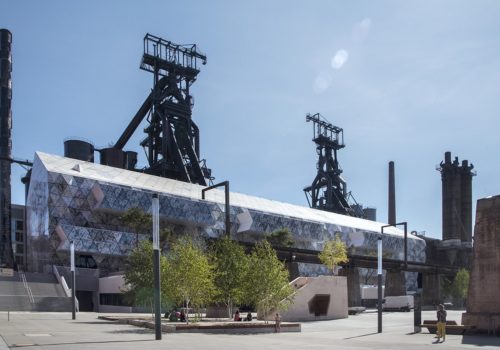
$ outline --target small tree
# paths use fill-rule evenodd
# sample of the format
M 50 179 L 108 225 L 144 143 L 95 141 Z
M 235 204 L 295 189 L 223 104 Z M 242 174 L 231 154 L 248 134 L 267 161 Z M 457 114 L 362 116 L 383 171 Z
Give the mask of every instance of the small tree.
M 170 287 L 169 294 L 175 302 L 184 304 L 186 308 L 186 323 L 189 323 L 188 311 L 190 306 L 198 307 L 208 303 L 211 299 L 214 292 L 213 273 L 213 269 L 202 249 L 195 245 L 192 240 L 184 239 L 173 244 L 167 258 L 168 262 L 166 278 Z
M 243 302 L 244 292 L 244 283 L 248 268 L 248 258 L 242 246 L 229 237 L 225 236 L 216 241 L 212 248 L 210 256 L 214 267 L 214 280 L 216 289 L 215 294 L 215 301 L 219 301 L 227 305 L 228 317 L 231 318 L 233 305 L 239 303 Z
M 264 320 L 272 309 L 284 309 L 292 302 L 289 297 L 293 294 L 293 289 L 289 284 L 288 278 L 289 276 L 288 271 L 283 263 L 278 258 L 270 243 L 265 240 L 257 244 L 249 259 L 249 267 L 246 282 L 246 300 L 256 306 L 258 311 L 262 312 Z
M 453 299 L 454 303 L 459 303 L 463 307 L 463 302 L 466 298 L 468 293 L 469 279 L 470 277 L 468 269 L 460 268 L 457 272 L 453 281 L 453 282 L 449 283 L 448 287 L 446 291 Z
M 153 247 L 151 242 L 147 241 L 142 241 L 131 253 L 126 259 L 124 271 L 124 281 L 128 289 L 124 290 L 126 298 L 136 306 L 150 307 L 153 313 L 154 295 L 153 257 Z M 161 296 L 162 306 L 168 306 L 169 302 L 167 295 L 168 283 L 163 277 L 161 280 Z M 164 273 L 166 268 L 167 262 L 164 256 L 160 256 L 160 271 Z
M 295 243 L 295 242 L 291 233 L 289 229 L 287 228 L 283 228 L 278 230 L 277 230 L 266 236 L 266 240 L 274 247 L 292 247 Z
M 335 269 L 338 264 L 348 262 L 347 251 L 346 245 L 340 238 L 338 234 L 336 234 L 335 239 L 326 242 L 322 252 L 318 255 L 320 260 L 328 269 L 332 271 L 332 274 L 335 274 Z
M 152 218 L 150 214 L 146 213 L 141 209 L 137 207 L 133 207 L 128 210 L 120 218 L 127 226 L 131 227 L 136 234 L 136 248 L 139 244 L 139 233 L 149 232 L 152 226 Z

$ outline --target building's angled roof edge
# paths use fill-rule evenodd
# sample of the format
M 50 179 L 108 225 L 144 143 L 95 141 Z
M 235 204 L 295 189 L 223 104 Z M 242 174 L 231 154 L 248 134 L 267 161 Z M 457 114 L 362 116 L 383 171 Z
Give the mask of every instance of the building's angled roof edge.
M 200 185 L 187 183 L 180 181 L 108 166 L 50 154 L 38 151 L 35 154 L 47 171 L 63 173 L 68 175 L 85 177 L 104 182 L 161 193 L 165 193 L 197 200 L 201 200 L 201 191 L 204 187 Z M 249 195 L 231 191 L 231 204 L 239 207 L 262 212 L 268 212 L 284 216 L 308 221 L 349 227 L 374 232 L 380 232 L 384 223 L 328 212 L 294 204 Z M 207 201 L 224 204 L 224 193 L 221 189 L 207 192 Z M 388 227 L 384 233 L 402 236 L 404 232 L 398 228 Z M 79 163 L 81 171 L 72 170 Z M 422 240 L 420 237 L 410 236 L 414 239 Z M 170 191 L 166 191 L 166 187 L 170 187 Z

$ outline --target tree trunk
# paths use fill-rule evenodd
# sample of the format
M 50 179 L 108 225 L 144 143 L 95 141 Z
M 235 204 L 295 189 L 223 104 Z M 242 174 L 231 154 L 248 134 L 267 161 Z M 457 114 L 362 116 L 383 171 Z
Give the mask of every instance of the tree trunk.
M 228 317 L 230 320 L 232 317 L 232 304 L 231 299 L 228 299 L 227 305 Z

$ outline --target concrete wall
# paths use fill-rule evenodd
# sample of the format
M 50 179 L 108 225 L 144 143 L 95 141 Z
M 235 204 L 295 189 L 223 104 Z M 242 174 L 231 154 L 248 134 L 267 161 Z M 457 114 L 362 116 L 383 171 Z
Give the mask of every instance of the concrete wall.
M 122 289 L 123 289 L 125 284 L 124 280 L 123 275 L 112 275 L 114 276 L 102 277 L 104 278 L 99 278 L 99 287 L 98 289 L 99 293 L 123 293 Z
M 294 298 L 294 303 L 285 311 L 281 313 L 282 321 L 306 321 L 329 320 L 348 317 L 348 305 L 347 278 L 342 276 L 321 276 L 317 277 L 300 277 L 290 283 L 297 288 Z M 309 304 L 317 294 L 322 295 L 330 295 L 330 301 L 327 314 L 322 316 L 315 316 L 315 314 L 310 312 Z M 270 321 L 274 319 L 274 314 L 269 316 Z

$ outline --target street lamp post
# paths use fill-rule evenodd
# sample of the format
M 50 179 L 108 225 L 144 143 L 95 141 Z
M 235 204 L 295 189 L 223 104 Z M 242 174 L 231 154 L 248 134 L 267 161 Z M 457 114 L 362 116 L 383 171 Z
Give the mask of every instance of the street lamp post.
M 224 186 L 225 196 L 225 232 L 228 237 L 230 237 L 230 231 L 231 227 L 230 218 L 230 201 L 229 194 L 230 196 L 229 187 L 229 181 L 223 181 L 223 182 L 210 186 L 202 190 L 202 199 L 205 199 L 205 192 L 206 192 L 215 188 Z
M 160 278 L 160 255 L 159 232 L 159 201 L 158 194 L 153 194 L 152 203 L 153 232 L 153 257 L 154 289 L 154 298 L 155 320 L 155 340 L 161 340 L 162 336 L 161 323 L 161 311 Z
M 75 251 L 74 242 L 70 240 L 70 266 L 72 286 L 71 292 L 72 306 L 72 320 L 76 320 L 76 287 L 75 266 Z
M 382 333 L 382 237 L 379 237 L 377 243 L 377 247 L 378 267 L 377 271 L 378 277 L 378 333 Z

